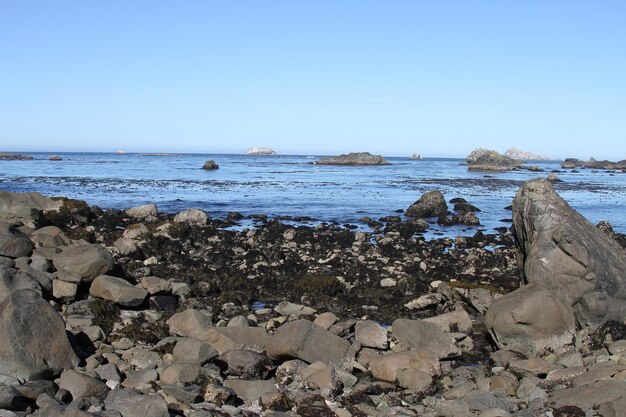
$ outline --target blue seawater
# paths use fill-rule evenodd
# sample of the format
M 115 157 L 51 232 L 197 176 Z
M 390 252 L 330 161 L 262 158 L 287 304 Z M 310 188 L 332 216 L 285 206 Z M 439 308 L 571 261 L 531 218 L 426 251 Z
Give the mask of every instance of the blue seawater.
M 608 220 L 618 232 L 626 232 L 626 174 L 582 169 L 578 172 L 560 169 L 559 161 L 534 161 L 528 164 L 539 166 L 545 172 L 516 171 L 500 173 L 469 172 L 462 159 L 428 158 L 417 160 L 406 158 L 387 158 L 392 165 L 371 167 L 318 166 L 311 163 L 320 156 L 307 155 L 297 156 L 286 155 L 262 156 L 203 154 L 159 155 L 99 153 L 59 153 L 63 161 L 49 161 L 50 153 L 26 153 L 36 158 L 28 161 L 0 161 L 0 189 L 12 191 L 37 191 L 49 196 L 65 196 L 83 200 L 101 207 L 122 209 L 146 203 L 156 203 L 161 212 L 174 212 L 189 208 L 201 208 L 213 217 L 221 217 L 234 210 L 244 215 L 261 214 L 272 216 L 313 217 L 319 222 L 335 222 L 354 225 L 363 230 L 368 228 L 358 220 L 365 216 L 375 219 L 396 214 L 417 200 L 424 192 L 437 189 L 443 191 L 447 200 L 460 196 L 479 208 L 480 227 L 438 227 L 434 218 L 427 236 L 446 235 L 470 235 L 479 230 L 490 232 L 497 227 L 509 227 L 511 214 L 505 207 L 510 205 L 519 186 L 526 180 L 546 176 L 551 170 L 561 170 L 557 175 L 564 181 L 554 187 L 568 203 L 595 224 L 601 220 Z M 200 168 L 208 158 L 219 163 L 220 170 L 207 171 Z

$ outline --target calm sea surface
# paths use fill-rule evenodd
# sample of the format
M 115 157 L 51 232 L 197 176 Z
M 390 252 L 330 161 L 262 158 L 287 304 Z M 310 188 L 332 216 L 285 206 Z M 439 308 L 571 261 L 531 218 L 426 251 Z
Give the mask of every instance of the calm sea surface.
M 438 189 L 444 192 L 447 200 L 460 196 L 482 210 L 478 215 L 483 226 L 476 228 L 441 228 L 432 223 L 429 235 L 442 233 L 446 235 L 473 234 L 477 229 L 489 232 L 495 228 L 510 225 L 511 212 L 506 210 L 521 183 L 532 178 L 545 177 L 552 170 L 560 170 L 560 162 L 531 162 L 545 172 L 520 171 L 501 173 L 468 172 L 463 159 L 431 159 L 387 158 L 393 165 L 376 167 L 313 166 L 314 156 L 262 156 L 185 154 L 170 156 L 149 156 L 138 154 L 89 153 L 61 153 L 63 161 L 48 161 L 49 153 L 28 153 L 36 159 L 29 161 L 0 161 L 0 189 L 12 191 L 37 191 L 49 196 L 61 195 L 84 200 L 104 208 L 126 208 L 152 202 L 163 212 L 174 212 L 189 208 L 201 208 L 214 217 L 221 217 L 234 210 L 244 215 L 263 214 L 270 216 L 309 216 L 324 222 L 334 221 L 366 228 L 358 220 L 366 215 L 374 219 L 396 214 L 396 210 L 405 209 L 427 191 Z M 594 223 L 607 219 L 617 231 L 626 232 L 626 174 L 584 170 L 579 172 L 563 171 L 556 174 L 564 181 L 556 185 L 557 191 L 575 208 Z M 220 170 L 208 171 L 200 169 L 207 159 L 214 159 L 220 166 Z

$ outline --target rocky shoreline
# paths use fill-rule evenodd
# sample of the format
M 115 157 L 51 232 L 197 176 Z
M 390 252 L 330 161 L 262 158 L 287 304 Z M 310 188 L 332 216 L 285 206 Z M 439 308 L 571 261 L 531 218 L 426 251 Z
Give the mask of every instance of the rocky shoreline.
M 227 227 L 242 217 L 235 212 L 221 220 L 194 209 L 175 214 L 160 213 L 154 204 L 124 210 L 104 210 L 77 200 L 49 199 L 35 193 L 0 193 L 0 411 L 0 415 L 136 417 L 187 416 L 482 416 L 618 416 L 626 407 L 626 318 L 621 310 L 625 236 L 613 233 L 608 223 L 596 228 L 576 217 L 545 181 L 524 184 L 513 206 L 514 227 L 496 233 L 425 241 L 420 220 L 393 216 L 376 222 L 375 233 L 355 231 L 335 225 L 297 226 L 263 218 L 255 229 L 232 230 Z M 554 315 L 544 318 L 525 306 L 536 294 L 557 300 L 563 326 L 552 325 Z M 557 206 L 564 219 L 554 214 L 547 230 L 544 219 L 531 216 L 544 199 Z M 594 285 L 578 284 L 578 276 L 607 290 L 615 302 L 599 304 L 608 314 L 598 314 Z M 429 215 L 438 215 L 439 196 L 419 200 L 412 211 L 430 209 Z M 546 287 L 538 259 L 551 259 L 551 281 Z M 583 310 L 577 300 L 588 299 Z

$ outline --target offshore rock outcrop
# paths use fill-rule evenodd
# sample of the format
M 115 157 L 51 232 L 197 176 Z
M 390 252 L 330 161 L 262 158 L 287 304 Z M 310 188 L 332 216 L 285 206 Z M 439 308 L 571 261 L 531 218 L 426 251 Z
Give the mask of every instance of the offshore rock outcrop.
M 25 155 L 10 153 L 0 153 L 0 160 L 31 160 L 34 158 L 33 157 L 29 155 Z
M 570 169 L 583 168 L 593 169 L 614 170 L 626 170 L 626 160 L 621 160 L 617 162 L 610 161 L 606 160 L 601 160 L 599 161 L 592 158 L 588 161 L 584 161 L 574 158 L 566 158 L 562 164 L 562 168 Z
M 251 147 L 244 152 L 244 155 L 275 155 L 278 153 L 277 152 L 270 148 L 266 147 Z
M 532 161 L 547 160 L 551 159 L 548 157 L 542 156 L 535 153 L 523 151 L 512 147 L 506 150 L 504 155 L 510 158 L 522 161 Z
M 518 169 L 522 167 L 522 162 L 501 154 L 498 151 L 479 148 L 472 151 L 470 155 L 466 159 L 469 170 L 476 171 L 506 171 Z
M 368 152 L 359 152 L 355 153 L 350 153 L 328 158 L 321 158 L 313 163 L 317 165 L 333 165 L 356 166 L 374 166 L 389 165 L 391 164 L 379 155 L 373 155 Z

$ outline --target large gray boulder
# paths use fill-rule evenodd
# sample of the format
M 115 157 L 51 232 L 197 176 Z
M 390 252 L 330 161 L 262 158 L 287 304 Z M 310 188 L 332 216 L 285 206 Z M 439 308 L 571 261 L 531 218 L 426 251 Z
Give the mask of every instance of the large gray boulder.
M 575 323 L 574 314 L 571 306 L 553 295 L 549 290 L 537 283 L 530 283 L 494 301 L 485 316 L 485 323 L 493 339 L 500 348 L 521 352 L 527 355 L 531 355 L 549 348 L 553 349 L 571 343 L 575 329 Z
M 437 190 L 433 190 L 425 193 L 405 211 L 405 215 L 409 217 L 415 217 L 419 218 L 430 217 L 435 217 L 447 214 L 447 205 L 443 193 Z
M 522 166 L 522 162 L 501 154 L 496 151 L 479 148 L 472 151 L 470 155 L 466 159 L 469 170 L 484 171 L 505 171 L 518 169 Z
M 52 259 L 54 267 L 60 272 L 71 274 L 78 276 L 85 282 L 91 282 L 98 276 L 104 274 L 112 269 L 114 263 L 111 254 L 103 247 L 99 245 L 89 244 L 74 244 L 66 248 Z
M 116 389 L 109 392 L 104 403 L 107 410 L 113 410 L 117 411 L 124 417 L 170 417 L 167 404 L 161 395 L 142 395 L 132 390 L 122 389 Z
M 50 199 L 37 192 L 19 193 L 0 191 L 0 221 L 16 225 L 25 225 L 34 229 L 45 218 L 44 214 L 49 211 L 59 210 L 63 202 Z
M 0 256 L 12 258 L 27 257 L 31 255 L 33 249 L 33 245 L 29 238 L 17 229 L 14 228 L 6 223 L 0 223 Z
M 89 291 L 90 295 L 110 301 L 125 307 L 137 307 L 143 303 L 149 293 L 144 289 L 133 285 L 121 278 L 105 275 L 99 275 L 92 283 Z
M 530 283 L 493 302 L 486 315 L 485 324 L 499 346 L 522 351 L 529 354 L 548 347 L 554 348 L 570 342 L 575 323 L 594 327 L 609 319 L 623 322 L 626 318 L 626 257 L 621 247 L 569 206 L 554 190 L 548 180 L 536 179 L 525 183 L 517 193 L 513 203 L 513 229 L 518 251 L 518 262 L 521 268 L 522 283 Z
M 269 357 L 278 358 L 297 358 L 310 363 L 319 361 L 330 364 L 345 366 L 350 364 L 354 357 L 355 352 L 349 343 L 345 340 L 325 329 L 307 320 L 297 320 L 283 325 L 270 337 L 267 352 Z
M 323 158 L 315 161 L 315 165 L 333 165 L 356 166 L 372 166 L 389 165 L 391 164 L 379 155 L 373 155 L 367 152 L 354 153 L 344 154 L 329 158 Z
M 626 320 L 626 256 L 622 248 L 611 238 L 603 233 L 567 204 L 554 190 L 547 180 L 539 179 L 526 182 L 519 190 L 513 202 L 513 216 L 514 234 L 519 252 L 519 262 L 522 267 L 523 282 L 536 282 L 550 290 L 555 297 L 573 307 L 577 321 L 582 324 L 597 325 L 608 319 L 622 321 Z
M 74 368 L 78 363 L 78 358 L 73 351 L 66 334 L 64 321 L 54 309 L 34 291 L 26 289 L 13 292 L 0 303 L 0 373 L 16 378 L 27 380 L 35 380 L 57 374 L 63 370 Z
M 422 320 L 413 320 L 400 318 L 395 320 L 392 324 L 392 336 L 398 343 L 400 349 L 420 349 L 427 350 L 436 354 L 440 358 L 446 358 L 456 356 L 460 354 L 460 350 L 455 344 L 454 340 L 450 334 L 443 331 L 440 327 L 433 323 Z

